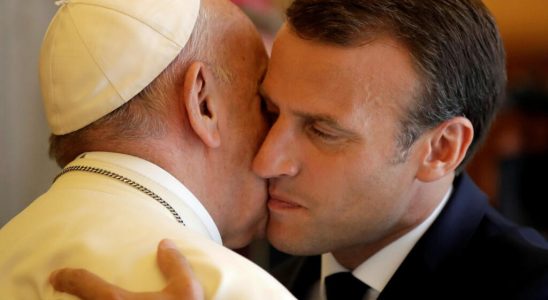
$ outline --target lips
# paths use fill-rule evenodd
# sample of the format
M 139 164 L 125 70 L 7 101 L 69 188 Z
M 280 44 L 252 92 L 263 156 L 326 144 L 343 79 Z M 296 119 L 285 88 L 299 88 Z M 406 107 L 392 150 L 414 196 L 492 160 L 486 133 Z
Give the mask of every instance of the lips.
M 268 201 L 268 205 L 269 209 L 276 210 L 289 209 L 293 209 L 302 208 L 302 206 L 298 205 L 298 204 L 280 196 L 271 193 Z

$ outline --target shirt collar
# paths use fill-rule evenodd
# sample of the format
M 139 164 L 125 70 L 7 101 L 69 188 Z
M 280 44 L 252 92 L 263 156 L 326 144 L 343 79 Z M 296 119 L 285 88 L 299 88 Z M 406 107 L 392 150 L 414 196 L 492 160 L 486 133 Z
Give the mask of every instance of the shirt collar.
M 171 197 L 168 196 L 163 199 L 170 204 L 184 220 L 186 215 L 194 219 L 198 219 L 202 226 L 205 230 L 209 238 L 217 243 L 222 244 L 220 233 L 213 219 L 202 204 L 186 186 L 169 173 L 160 167 L 146 160 L 133 156 L 124 154 L 109 152 L 88 152 L 79 156 L 71 165 L 86 162 L 96 161 L 101 162 L 122 171 L 126 170 L 138 174 L 141 178 L 145 178 L 150 182 L 160 186 L 170 192 Z M 189 216 L 189 212 L 185 212 L 185 208 L 192 210 L 193 216 Z M 192 223 L 186 225 L 193 228 Z M 146 183 L 139 183 L 145 186 Z
M 352 272 L 353 275 L 376 291 L 381 292 L 414 246 L 438 216 L 450 197 L 452 190 L 451 186 L 446 193 L 442 200 L 429 216 L 424 221 L 407 233 L 383 248 L 361 264 Z M 325 295 L 323 282 L 326 277 L 335 273 L 349 271 L 346 268 L 339 264 L 331 253 L 322 254 L 321 277 L 321 294 Z

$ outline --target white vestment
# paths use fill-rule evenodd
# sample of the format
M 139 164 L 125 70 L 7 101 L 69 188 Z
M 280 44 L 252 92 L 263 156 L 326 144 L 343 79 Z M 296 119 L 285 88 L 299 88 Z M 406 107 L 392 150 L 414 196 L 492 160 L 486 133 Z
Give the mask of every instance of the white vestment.
M 247 259 L 222 246 L 217 228 L 208 213 L 192 194 L 176 179 L 158 166 L 138 158 L 121 154 L 96 152 L 84 154 L 67 166 L 88 166 L 120 175 L 149 190 L 165 201 L 181 218 L 186 225 L 180 224 L 166 207 L 135 186 L 106 175 L 80 171 L 68 172 L 59 177 L 46 193 L 38 198 L 0 230 L 0 299 L 20 300 L 41 299 L 75 299 L 70 295 L 54 291 L 47 279 L 51 272 L 62 267 L 83 268 L 90 270 L 110 282 L 132 291 L 160 291 L 165 285 L 165 281 L 157 266 L 156 255 L 158 242 L 165 237 L 174 240 L 178 247 L 189 261 L 197 277 L 203 285 L 207 299 L 295 299 L 286 289 L 265 271 Z

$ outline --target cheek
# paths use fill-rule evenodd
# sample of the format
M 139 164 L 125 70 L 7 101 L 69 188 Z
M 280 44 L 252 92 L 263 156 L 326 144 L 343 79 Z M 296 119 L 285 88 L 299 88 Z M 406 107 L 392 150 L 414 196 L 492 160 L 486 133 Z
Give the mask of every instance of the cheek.
M 256 154 L 268 131 L 268 125 L 266 120 L 263 114 L 260 109 L 259 100 L 257 100 L 257 103 L 253 103 L 248 110 L 244 111 L 240 107 L 240 110 L 233 115 L 239 119 L 241 131 L 238 138 L 245 147 L 251 149 L 252 154 Z
M 236 119 L 230 126 L 232 132 L 227 142 L 234 145 L 233 154 L 236 160 L 240 164 L 239 168 L 246 167 L 250 167 L 245 165 L 250 162 L 258 150 L 266 132 L 266 126 L 260 117 L 256 116 L 254 112 L 240 112 L 233 114 Z
M 380 161 L 369 161 L 363 157 L 353 157 L 349 155 L 346 160 L 339 160 L 328 164 L 324 163 L 322 169 L 312 173 L 310 175 L 320 179 L 320 181 L 310 186 L 317 186 L 313 191 L 311 199 L 323 199 L 314 202 L 322 210 L 321 214 L 330 215 L 338 214 L 350 217 L 354 215 L 370 215 L 374 218 L 375 214 L 381 213 L 390 209 L 391 198 L 397 179 L 388 177 L 387 173 L 388 166 L 380 164 Z M 324 174 L 319 176 L 316 174 Z
M 411 193 L 410 187 L 413 181 L 413 176 L 407 172 L 404 164 L 393 165 L 390 161 L 373 168 L 362 174 L 361 180 L 354 182 L 353 187 L 350 193 L 355 195 L 355 199 L 361 199 L 359 203 L 355 203 L 356 210 L 359 210 L 364 217 L 369 220 L 372 227 L 378 227 L 379 231 L 383 228 L 387 229 L 399 223 L 409 205 L 408 200 Z
M 258 101 L 256 106 L 254 112 L 253 111 L 254 120 L 253 124 L 251 124 L 255 129 L 256 135 L 259 142 L 259 144 L 263 142 L 270 127 L 269 123 L 266 118 L 260 107 L 260 102 Z

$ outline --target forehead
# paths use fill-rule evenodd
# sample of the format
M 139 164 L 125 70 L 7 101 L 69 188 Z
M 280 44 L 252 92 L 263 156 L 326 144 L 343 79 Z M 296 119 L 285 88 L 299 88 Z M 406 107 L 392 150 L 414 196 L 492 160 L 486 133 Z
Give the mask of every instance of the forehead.
M 418 76 L 414 70 L 411 58 L 407 50 L 395 40 L 388 37 L 380 37 L 368 43 L 358 47 L 342 47 L 324 44 L 299 38 L 292 30 L 285 26 L 280 31 L 273 46 L 272 55 L 264 85 L 265 90 L 277 105 L 279 101 L 296 106 L 302 104 L 312 108 L 321 109 L 321 105 L 328 105 L 332 108 L 351 110 L 364 106 L 373 108 L 379 106 L 388 109 L 400 109 L 408 104 L 418 87 Z

